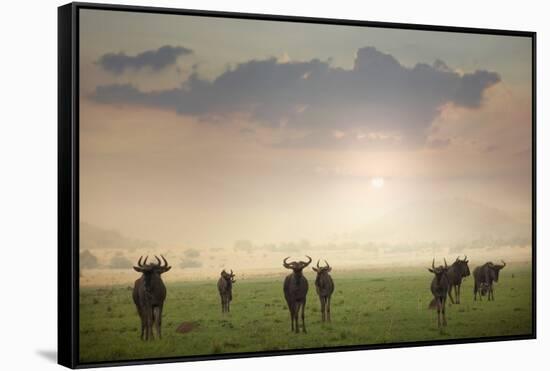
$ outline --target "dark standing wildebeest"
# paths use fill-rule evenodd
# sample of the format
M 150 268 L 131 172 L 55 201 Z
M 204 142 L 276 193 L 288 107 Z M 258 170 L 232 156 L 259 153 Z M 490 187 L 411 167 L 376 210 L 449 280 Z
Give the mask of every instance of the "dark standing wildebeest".
M 161 265 L 160 259 L 156 256 L 157 264 L 151 263 L 147 265 L 147 256 L 142 264 L 142 257 L 139 258 L 138 265 L 133 267 L 136 271 L 142 273 L 141 277 L 135 281 L 133 293 L 133 299 L 141 320 L 141 339 L 146 340 L 153 339 L 153 325 L 155 325 L 158 338 L 161 338 L 161 330 L 162 310 L 166 295 L 166 288 L 161 278 L 161 274 L 166 272 L 171 269 L 165 258 L 161 255 L 165 265 Z
M 231 269 L 231 273 L 228 273 L 224 270 L 223 270 L 217 284 L 221 299 L 222 313 L 230 312 L 230 303 L 232 299 L 232 284 L 236 282 L 235 277 Z
M 293 270 L 293 273 L 286 277 L 284 283 L 284 293 L 290 313 L 291 321 L 291 330 L 299 334 L 298 319 L 298 314 L 301 307 L 301 312 L 303 331 L 306 334 L 305 317 L 304 312 L 305 308 L 307 291 L 308 291 L 308 281 L 303 275 L 302 270 L 310 264 L 312 260 L 311 257 L 307 256 L 309 260 L 307 263 L 302 261 L 287 263 L 288 257 L 284 259 L 283 264 L 285 268 Z
M 498 265 L 488 262 L 481 266 L 474 269 L 474 300 L 477 300 L 478 291 L 481 291 L 479 296 L 480 302 L 484 288 L 488 295 L 488 300 L 494 300 L 494 296 L 493 283 L 498 282 L 500 270 L 506 266 L 506 262 L 502 261 L 503 265 Z
M 441 266 L 435 268 L 434 264 L 435 262 L 435 258 L 432 262 L 432 268 L 427 269 L 436 276 L 432 279 L 431 287 L 431 291 L 434 297 L 429 306 L 430 310 L 436 308 L 438 313 L 438 327 L 445 326 L 447 325 L 445 314 L 445 307 L 446 299 L 450 286 L 449 280 L 447 276 L 448 266 L 446 260 L 444 259 L 445 263 L 445 267 Z M 441 320 L 441 314 L 442 316 L 442 323 Z
M 332 269 L 329 265 L 327 261 L 325 260 L 326 267 L 319 267 L 319 260 L 316 267 L 311 267 L 317 274 L 315 282 L 316 290 L 318 295 L 320 299 L 321 307 L 322 319 L 323 323 L 326 320 L 331 321 L 330 314 L 330 304 L 331 296 L 334 290 L 334 284 L 332 279 L 329 273 Z
M 465 256 L 463 260 L 461 260 L 457 257 L 454 263 L 450 267 L 447 272 L 447 276 L 449 280 L 450 286 L 448 294 L 450 300 L 454 305 L 455 301 L 458 305 L 460 302 L 460 292 L 461 284 L 464 278 L 470 275 L 470 270 L 469 270 L 467 257 Z M 454 287 L 455 298 L 453 300 L 452 293 Z

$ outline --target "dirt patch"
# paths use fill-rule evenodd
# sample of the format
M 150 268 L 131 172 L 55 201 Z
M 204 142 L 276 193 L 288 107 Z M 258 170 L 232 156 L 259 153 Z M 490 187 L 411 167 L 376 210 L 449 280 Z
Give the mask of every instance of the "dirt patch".
M 197 323 L 189 322 L 183 322 L 177 327 L 176 332 L 184 334 L 189 332 L 197 328 L 198 326 L 198 324 Z

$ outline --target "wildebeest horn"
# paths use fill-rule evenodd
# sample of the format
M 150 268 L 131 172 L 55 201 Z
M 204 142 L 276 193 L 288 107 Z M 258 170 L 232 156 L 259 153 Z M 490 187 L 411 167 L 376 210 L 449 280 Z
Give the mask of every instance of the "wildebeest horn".
M 139 260 L 138 261 L 138 267 L 142 267 L 142 262 L 141 261 L 143 257 L 144 256 L 140 256 Z
M 148 257 L 149 256 L 146 256 L 144 261 L 143 264 L 144 265 L 146 265 Z
M 160 255 L 162 259 L 164 262 L 164 267 L 165 269 L 168 265 L 167 261 L 163 255 L 162 254 Z
M 445 258 L 444 257 L 445 268 L 449 267 L 448 266 Z
M 233 271 L 231 268 L 230 275 L 233 276 L 234 276 Z
M 304 262 L 304 267 L 308 266 L 312 261 L 312 258 L 311 257 L 306 255 L 306 256 L 309 260 L 308 262 Z
M 432 263 L 432 269 L 435 269 L 435 264 L 434 266 L 435 260 L 435 258 L 433 258 Z
M 316 266 L 319 270 L 320 267 L 319 264 L 320 260 L 318 258 L 318 261 Z
M 287 260 L 291 257 L 286 257 L 283 261 L 283 266 L 286 268 L 291 268 L 290 264 L 286 262 L 288 261 Z
M 330 267 L 330 266 L 326 260 L 324 260 L 325 264 L 326 264 L 326 268 L 329 269 Z
M 506 264 L 503 260 L 500 261 L 503 263 L 503 267 L 507 265 Z
M 155 257 L 157 261 L 157 265 L 160 266 L 161 266 L 161 261 L 158 257 L 158 256 L 155 255 Z
M 460 260 L 459 257 L 458 255 L 455 261 L 458 262 Z
M 464 259 L 465 262 L 467 260 L 467 256 L 465 254 Z

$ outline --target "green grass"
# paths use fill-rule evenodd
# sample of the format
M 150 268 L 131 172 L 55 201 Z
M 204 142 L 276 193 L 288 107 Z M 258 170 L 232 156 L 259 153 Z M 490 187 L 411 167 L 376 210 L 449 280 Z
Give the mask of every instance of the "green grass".
M 80 358 L 82 362 L 90 362 L 178 356 L 308 348 L 364 344 L 371 344 L 509 335 L 523 335 L 532 333 L 531 308 L 531 270 L 510 268 L 501 272 L 501 280 L 495 289 L 495 302 L 473 302 L 473 278 L 468 278 L 462 288 L 462 304 L 447 306 L 448 327 L 443 331 L 438 330 L 436 311 L 426 309 L 432 298 L 429 289 L 432 276 L 420 269 L 401 272 L 349 273 L 333 273 L 336 288 L 332 298 L 332 324 L 321 324 L 319 304 L 313 284 L 313 275 L 307 275 L 310 285 L 306 310 L 307 335 L 290 333 L 290 320 L 282 290 L 282 278 L 243 280 L 235 284 L 230 315 L 222 315 L 215 282 L 184 282 L 167 284 L 168 294 L 163 313 L 163 339 L 149 342 L 140 341 L 140 322 L 131 297 L 131 287 L 81 288 L 80 305 Z M 198 326 L 190 332 L 181 335 L 174 330 L 183 322 L 195 322 Z

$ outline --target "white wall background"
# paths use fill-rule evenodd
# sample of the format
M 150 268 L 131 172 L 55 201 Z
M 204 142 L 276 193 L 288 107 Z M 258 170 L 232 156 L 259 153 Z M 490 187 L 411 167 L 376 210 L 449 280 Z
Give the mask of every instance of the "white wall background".
M 55 364 L 56 341 L 56 184 L 57 145 L 56 141 L 57 25 L 57 6 L 64 3 L 56 0 L 24 1 L 13 0 L 2 3 L 0 31 L 0 92 L 1 96 L 0 131 L 0 250 L 3 254 L 0 272 L 0 368 L 7 370 L 45 370 L 61 367 Z M 523 341 L 307 355 L 147 366 L 151 369 L 162 370 L 186 369 L 196 371 L 237 369 L 243 370 L 320 369 L 378 370 L 387 369 L 426 370 L 444 366 L 446 371 L 472 369 L 519 370 L 545 362 L 550 352 L 550 322 L 548 313 L 550 276 L 549 269 L 543 269 L 548 259 L 547 246 L 550 242 L 550 200 L 545 190 L 550 188 L 550 177 L 547 170 L 550 159 L 550 130 L 545 126 L 548 110 L 545 105 L 550 87 L 549 75 L 545 67 L 550 65 L 550 25 L 545 2 L 533 0 L 513 1 L 464 1 L 445 2 L 440 0 L 364 1 L 341 0 L 328 2 L 288 0 L 266 1 L 249 0 L 121 1 L 117 3 L 214 10 L 430 24 L 527 30 L 538 31 L 538 288 L 538 340 Z

